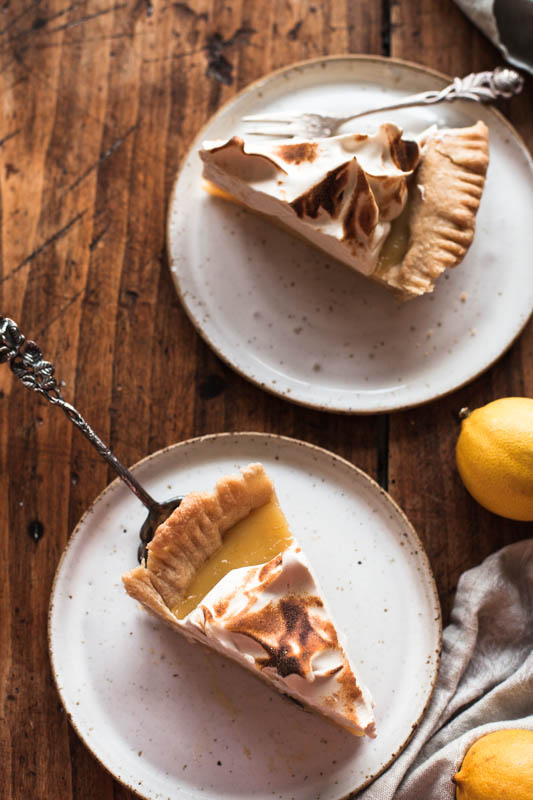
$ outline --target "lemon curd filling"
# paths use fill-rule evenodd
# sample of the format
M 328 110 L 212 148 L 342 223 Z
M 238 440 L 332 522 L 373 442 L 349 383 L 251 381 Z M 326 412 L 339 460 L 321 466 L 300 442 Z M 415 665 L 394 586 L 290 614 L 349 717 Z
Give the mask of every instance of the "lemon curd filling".
M 381 249 L 375 274 L 382 274 L 392 267 L 401 263 L 408 249 L 410 236 L 410 218 L 412 202 L 411 189 L 409 189 L 407 200 L 403 209 L 399 216 L 392 221 L 390 231 Z
M 204 178 L 202 181 L 202 186 L 205 191 L 215 197 L 218 197 L 234 203 L 238 205 L 243 206 L 243 204 L 232 195 L 222 189 L 210 181 Z
M 225 575 L 232 570 L 247 566 L 254 566 L 265 563 L 281 553 L 290 545 L 292 538 L 285 517 L 275 498 L 253 511 L 249 515 L 227 531 L 220 547 L 201 567 L 180 602 L 172 610 L 178 619 L 182 619 L 190 613 Z

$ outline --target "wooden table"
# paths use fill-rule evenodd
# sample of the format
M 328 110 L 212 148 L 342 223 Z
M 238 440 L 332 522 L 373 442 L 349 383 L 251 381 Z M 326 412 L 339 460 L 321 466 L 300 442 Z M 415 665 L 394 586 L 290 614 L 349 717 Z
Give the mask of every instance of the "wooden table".
M 126 464 L 169 444 L 201 434 L 234 430 L 270 431 L 306 440 L 338 453 L 377 479 L 406 512 L 427 548 L 447 621 L 459 574 L 502 546 L 531 534 L 531 526 L 499 519 L 480 508 L 463 489 L 453 461 L 460 407 L 475 407 L 500 396 L 533 394 L 533 327 L 532 323 L 495 366 L 464 388 L 424 407 L 388 415 L 353 417 L 302 409 L 263 392 L 224 365 L 195 332 L 174 292 L 165 251 L 165 212 L 175 172 L 196 131 L 220 105 L 250 81 L 291 62 L 324 54 L 373 53 L 413 60 L 454 75 L 502 64 L 499 54 L 449 0 L 403 0 L 352 2 L 341 0 L 192 0 L 188 3 L 159 0 L 3 0 L 0 18 L 2 113 L 0 125 L 1 239 L 0 313 L 16 320 L 28 338 L 34 338 L 57 367 L 63 390 Z M 2 708 L 0 797 L 21 800 L 106 800 L 132 797 L 93 758 L 70 727 L 52 679 L 47 648 L 47 610 L 52 581 L 61 552 L 79 517 L 114 475 L 63 415 L 17 383 L 6 366 L 0 368 L 0 503 L 2 623 L 0 633 Z M 533 82 L 529 80 L 522 96 L 500 106 L 533 149 Z

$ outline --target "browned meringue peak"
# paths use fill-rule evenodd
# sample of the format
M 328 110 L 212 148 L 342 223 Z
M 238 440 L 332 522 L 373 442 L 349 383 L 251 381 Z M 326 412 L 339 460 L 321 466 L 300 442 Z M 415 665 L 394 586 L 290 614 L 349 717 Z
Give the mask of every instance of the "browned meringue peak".
M 342 217 L 345 238 L 353 237 L 356 230 L 364 231 L 368 237 L 369 230 L 380 219 L 389 221 L 397 217 L 403 208 L 407 191 L 405 178 L 413 173 L 419 162 L 420 155 L 418 143 L 402 139 L 401 130 L 390 124 L 383 124 L 375 136 L 355 134 L 342 138 L 341 145 L 348 154 L 353 154 L 351 160 L 330 171 L 323 180 L 292 201 L 291 205 L 300 217 L 305 216 L 316 218 L 321 206 L 333 217 Z M 312 162 L 317 158 L 318 142 L 280 146 L 276 150 L 286 162 L 301 163 L 290 156 L 293 149 L 298 153 L 305 145 L 313 152 Z

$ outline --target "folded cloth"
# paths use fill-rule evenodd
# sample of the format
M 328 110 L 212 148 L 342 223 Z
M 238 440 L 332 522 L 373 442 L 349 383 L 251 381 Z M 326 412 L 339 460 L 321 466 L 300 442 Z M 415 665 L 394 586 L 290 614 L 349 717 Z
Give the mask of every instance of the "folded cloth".
M 500 50 L 505 58 L 514 65 L 527 70 L 533 73 L 533 0 L 456 0 L 457 4 L 464 12 Z
M 444 630 L 442 655 L 438 679 L 430 704 L 415 734 L 403 752 L 387 771 L 357 797 L 364 800 L 454 800 L 455 790 L 451 778 L 457 772 L 470 745 L 485 733 L 504 728 L 522 728 L 533 730 L 533 540 L 526 540 L 508 546 L 490 556 L 479 566 L 464 573 L 459 580 L 450 625 Z

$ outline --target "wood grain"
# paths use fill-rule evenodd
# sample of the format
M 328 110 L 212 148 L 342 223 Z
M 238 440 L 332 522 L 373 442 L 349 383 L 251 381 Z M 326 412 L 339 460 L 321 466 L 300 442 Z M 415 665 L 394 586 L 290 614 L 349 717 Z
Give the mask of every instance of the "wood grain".
M 431 405 L 388 416 L 348 417 L 298 408 L 259 390 L 225 366 L 194 332 L 175 294 L 167 265 L 164 220 L 173 177 L 195 133 L 216 109 L 250 81 L 299 59 L 344 52 L 385 54 L 416 61 L 448 73 L 459 74 L 500 64 L 500 56 L 449 0 L 354 2 L 343 0 L 195 0 L 187 3 L 158 0 L 5 0 L 0 17 L 1 108 L 0 143 L 0 313 L 13 317 L 57 366 L 65 392 L 125 463 L 133 463 L 148 453 L 191 436 L 227 430 L 271 431 L 310 441 L 339 453 L 387 485 L 423 538 L 434 568 L 446 618 L 460 573 L 503 544 L 528 535 L 528 526 L 499 520 L 476 505 L 462 488 L 454 467 L 453 450 L 458 430 L 457 409 L 504 395 L 533 393 L 533 329 L 530 325 L 501 361 L 470 385 Z M 6 368 L 0 369 L 0 532 L 3 556 L 0 567 L 0 598 L 4 612 L 0 635 L 0 687 L 2 696 L 0 797 L 8 799 L 125 800 L 135 795 L 114 781 L 90 754 L 69 725 L 52 680 L 46 641 L 47 610 L 52 580 L 63 547 L 80 516 L 112 477 L 103 463 L 59 412 L 22 390 Z M 531 148 L 533 141 L 532 81 L 527 82 L 526 95 L 502 106 Z

